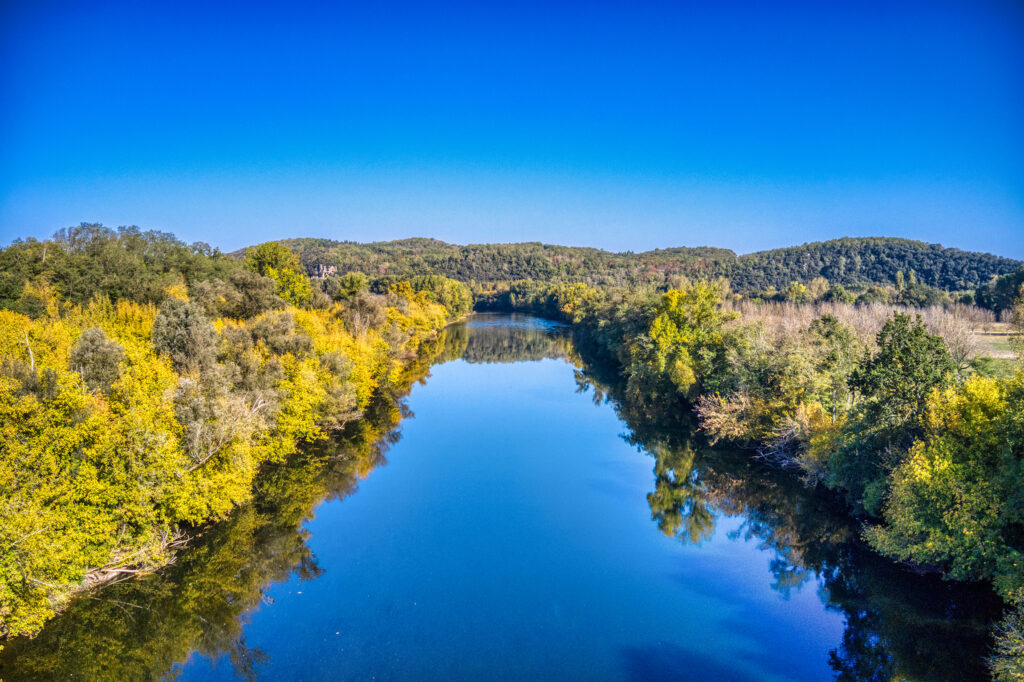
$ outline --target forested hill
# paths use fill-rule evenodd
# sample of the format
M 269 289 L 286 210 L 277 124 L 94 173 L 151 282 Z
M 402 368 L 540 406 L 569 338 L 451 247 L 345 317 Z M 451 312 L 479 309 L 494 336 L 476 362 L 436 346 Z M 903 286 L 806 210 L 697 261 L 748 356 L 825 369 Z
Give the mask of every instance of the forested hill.
M 661 249 L 638 253 L 615 253 L 593 248 L 556 246 L 538 243 L 455 245 L 432 239 L 418 238 L 386 242 L 360 243 L 307 238 L 287 240 L 283 242 L 297 252 L 311 275 L 324 274 L 328 268 L 335 267 L 338 274 L 358 270 L 373 276 L 391 275 L 401 277 L 424 274 L 438 274 L 464 281 L 490 282 L 527 279 L 547 281 L 573 280 L 595 285 L 610 284 L 670 283 L 677 277 L 727 277 L 738 291 L 784 288 L 792 281 L 806 282 L 821 276 L 836 284 L 896 284 L 900 276 L 909 279 L 912 273 L 918 282 L 950 291 L 973 289 L 990 281 L 993 276 L 1016 272 L 1023 262 L 984 253 L 970 252 L 910 240 L 890 238 L 847 238 L 738 256 L 730 250 L 710 247 Z
M 791 281 L 807 281 L 821 275 L 831 282 L 845 285 L 863 283 L 895 284 L 900 272 L 907 278 L 912 270 L 918 282 L 946 290 L 965 290 L 987 284 L 993 276 L 1016 272 L 1024 263 L 1019 261 L 986 253 L 970 252 L 917 241 L 893 238 L 846 238 L 748 254 L 737 258 L 737 266 L 728 276 L 736 289 L 755 289 L 770 286 L 783 287 Z
M 629 284 L 663 280 L 675 274 L 715 276 L 731 267 L 737 256 L 727 249 L 703 248 L 683 248 L 654 251 L 642 254 L 614 253 L 593 248 L 556 246 L 534 242 L 507 244 L 474 244 L 463 246 L 425 238 L 363 244 L 322 239 L 295 239 L 282 241 L 298 254 L 310 273 L 317 275 L 319 266 L 336 267 L 339 273 L 358 270 L 373 276 L 389 275 L 401 277 L 403 272 L 411 275 L 448 273 L 455 279 L 480 282 L 530 279 L 542 281 L 571 280 L 596 284 Z

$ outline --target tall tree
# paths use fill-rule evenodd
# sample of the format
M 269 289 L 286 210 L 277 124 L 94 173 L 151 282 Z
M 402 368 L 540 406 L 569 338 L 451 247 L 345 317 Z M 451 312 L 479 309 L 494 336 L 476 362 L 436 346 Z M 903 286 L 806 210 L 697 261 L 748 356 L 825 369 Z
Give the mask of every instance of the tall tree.
M 928 332 L 919 316 L 912 322 L 908 315 L 896 312 L 877 335 L 878 352 L 865 357 L 851 375 L 848 385 L 862 397 L 852 419 L 846 425 L 840 446 L 829 459 L 828 485 L 846 491 L 849 502 L 871 515 L 878 515 L 891 485 L 890 473 L 906 459 L 907 450 L 913 441 L 922 434 L 922 422 L 929 393 L 951 383 L 955 366 L 941 338 Z

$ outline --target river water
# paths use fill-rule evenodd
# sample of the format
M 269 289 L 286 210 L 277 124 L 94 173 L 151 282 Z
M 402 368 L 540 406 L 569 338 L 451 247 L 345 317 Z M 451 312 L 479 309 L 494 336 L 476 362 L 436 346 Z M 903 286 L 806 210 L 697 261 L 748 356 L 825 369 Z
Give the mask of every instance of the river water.
M 356 445 L 322 445 L 310 464 L 269 473 L 257 501 L 200 535 L 174 566 L 140 580 L 114 585 L 75 603 L 35 640 L 15 640 L 0 655 L 2 679 L 96 679 L 437 680 L 472 679 L 701 680 L 982 679 L 989 628 L 999 606 L 989 592 L 911 574 L 867 552 L 857 540 L 858 530 L 825 499 L 785 474 L 755 464 L 747 453 L 701 449 L 683 428 L 659 427 L 651 406 L 629 405 L 599 380 L 574 351 L 565 329 L 540 319 L 515 316 L 479 316 L 449 330 L 431 368 L 401 401 L 381 406 L 375 420 L 385 426 L 362 433 Z

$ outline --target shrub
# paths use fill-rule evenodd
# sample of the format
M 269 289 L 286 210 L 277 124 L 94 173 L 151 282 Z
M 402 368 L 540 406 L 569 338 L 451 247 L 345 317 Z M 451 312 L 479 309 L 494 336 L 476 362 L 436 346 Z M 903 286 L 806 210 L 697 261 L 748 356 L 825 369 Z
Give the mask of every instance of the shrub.
M 216 359 L 217 338 L 216 331 L 199 306 L 194 303 L 173 299 L 169 299 L 163 303 L 153 325 L 153 345 L 157 352 L 170 358 L 175 369 L 180 372 L 195 370 L 210 366 Z
M 112 383 L 118 379 L 121 373 L 121 365 L 125 354 L 122 346 L 108 338 L 101 328 L 91 328 L 84 331 L 70 353 L 69 360 L 70 369 L 79 373 L 91 390 L 109 391 Z

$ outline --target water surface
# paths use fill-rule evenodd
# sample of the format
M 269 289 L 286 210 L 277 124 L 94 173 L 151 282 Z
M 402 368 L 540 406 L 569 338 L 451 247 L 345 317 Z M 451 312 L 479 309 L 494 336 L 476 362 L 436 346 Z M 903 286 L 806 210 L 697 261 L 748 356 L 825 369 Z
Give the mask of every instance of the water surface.
M 390 413 L 390 428 L 320 457 L 317 464 L 269 474 L 259 501 L 208 533 L 173 568 L 130 585 L 115 585 L 57 619 L 36 642 L 18 641 L 0 656 L 0 673 L 14 679 L 69 674 L 76 677 L 177 675 L 179 680 L 401 679 L 820 680 L 834 677 L 940 679 L 979 675 L 993 603 L 987 591 L 961 588 L 907 573 L 867 553 L 856 540 L 857 530 L 825 501 L 785 475 L 753 465 L 747 454 L 700 449 L 684 430 L 658 427 L 649 407 L 628 404 L 599 382 L 573 350 L 565 329 L 533 317 L 481 316 L 449 330 L 429 375 Z

